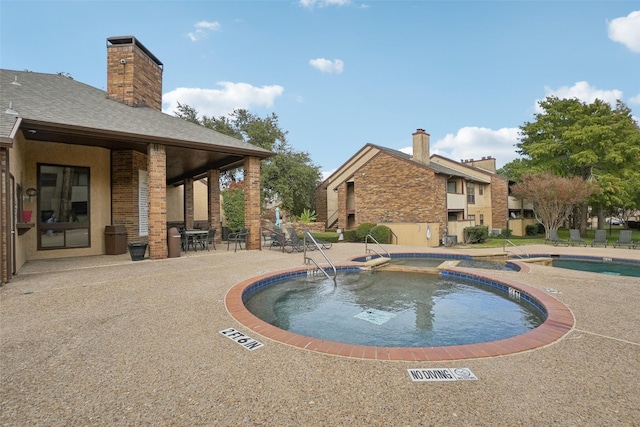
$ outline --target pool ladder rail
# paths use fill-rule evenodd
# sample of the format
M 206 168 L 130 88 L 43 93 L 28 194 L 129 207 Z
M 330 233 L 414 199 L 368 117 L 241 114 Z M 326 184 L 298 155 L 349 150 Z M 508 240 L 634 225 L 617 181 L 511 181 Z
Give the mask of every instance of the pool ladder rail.
M 517 257 L 521 259 L 525 258 L 529 258 L 530 256 L 529 254 L 518 246 L 514 244 L 514 243 L 507 239 L 505 239 L 505 243 L 503 247 L 503 251 L 507 253 Z M 507 249 L 507 242 L 512 246 L 517 249 L 525 255 L 523 256 L 521 255 L 511 251 Z
M 364 238 L 364 249 L 365 253 L 369 253 L 373 252 L 375 254 L 379 257 L 368 262 L 372 263 L 368 267 L 377 267 L 384 264 L 388 263 L 391 259 L 391 255 L 371 234 L 367 234 L 367 237 Z M 375 249 L 369 248 L 369 240 L 376 244 L 380 250 L 378 253 Z M 382 252 L 386 255 L 383 255 L 379 252 Z
M 336 267 L 332 261 L 331 261 L 322 248 L 322 247 L 315 239 L 311 234 L 307 228 L 303 232 L 304 262 L 307 266 L 312 262 L 317 268 L 317 270 L 321 271 L 327 278 L 332 279 L 335 284 L 337 273 Z M 314 259 L 307 256 L 307 246 L 306 242 L 308 238 L 320 252 L 333 270 L 333 278 L 328 274 L 325 268 L 321 267 Z

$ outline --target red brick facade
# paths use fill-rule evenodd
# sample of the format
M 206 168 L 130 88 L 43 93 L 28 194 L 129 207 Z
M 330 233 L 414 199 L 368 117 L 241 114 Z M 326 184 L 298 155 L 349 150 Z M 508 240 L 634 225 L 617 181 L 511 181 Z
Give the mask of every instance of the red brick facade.
M 160 259 L 167 258 L 168 253 L 167 244 L 167 210 L 166 187 L 166 153 L 164 145 L 154 144 L 148 144 L 148 195 L 149 215 L 148 219 L 149 227 L 149 233 L 148 237 L 149 245 L 149 257 L 152 259 Z
M 438 222 L 444 227 L 447 221 L 446 202 L 446 177 L 437 174 L 429 168 L 415 162 L 398 158 L 381 151 L 366 164 L 358 170 L 354 176 L 355 198 L 355 221 L 357 225 L 366 222 L 376 223 L 395 222 Z
M 260 231 L 261 222 L 260 218 L 261 204 L 260 194 L 261 190 L 260 177 L 260 159 L 256 157 L 245 157 L 244 168 L 245 198 L 245 225 L 250 231 L 247 242 L 247 249 L 260 249 L 261 242 Z
M 124 225 L 127 230 L 127 242 L 137 242 L 141 241 L 139 223 L 139 170 L 147 171 L 147 156 L 139 152 L 129 150 L 111 151 L 111 156 L 112 170 L 111 174 L 112 182 L 112 225 Z
M 131 106 L 148 106 L 160 111 L 162 107 L 162 64 L 141 45 L 135 38 L 127 37 L 109 39 L 113 44 L 107 46 L 107 97 Z

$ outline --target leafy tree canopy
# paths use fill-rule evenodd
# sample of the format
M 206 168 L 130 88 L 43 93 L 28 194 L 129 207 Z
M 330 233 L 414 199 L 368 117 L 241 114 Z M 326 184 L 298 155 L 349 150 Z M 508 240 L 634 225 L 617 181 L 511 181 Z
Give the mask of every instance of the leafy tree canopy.
M 535 121 L 526 123 L 520 127 L 520 142 L 516 145 L 522 158 L 508 164 L 500 170 L 510 179 L 518 181 L 524 173 L 536 173 L 548 171 L 562 177 L 578 176 L 586 180 L 595 180 L 603 191 L 594 193 L 587 202 L 598 209 L 609 210 L 633 204 L 638 190 L 627 183 L 638 182 L 640 178 L 640 129 L 634 120 L 630 109 L 622 102 L 618 101 L 615 108 L 603 101 L 597 99 L 592 103 L 586 103 L 576 99 L 562 99 L 550 96 L 539 103 L 542 111 L 535 115 Z
M 213 117 L 204 116 L 199 117 L 198 112 L 192 107 L 178 103 L 176 116 L 188 121 L 193 122 L 227 135 L 238 138 L 257 146 L 274 152 L 276 155 L 261 162 L 261 179 L 263 198 L 266 202 L 281 201 L 281 208 L 290 212 L 294 215 L 300 215 L 305 208 L 313 208 L 315 200 L 314 195 L 315 189 L 320 181 L 320 168 L 313 163 L 308 153 L 295 150 L 290 146 L 286 139 L 287 132 L 280 129 L 277 115 L 273 113 L 265 118 L 258 117 L 243 109 L 235 110 L 227 116 Z M 222 177 L 224 187 L 228 187 L 229 183 L 235 181 L 238 171 L 232 171 Z
M 549 236 L 549 230 L 557 230 L 564 221 L 568 219 L 574 207 L 582 203 L 599 190 L 594 181 L 586 181 L 579 177 L 561 177 L 548 172 L 540 174 L 525 174 L 521 176 L 521 181 L 513 186 L 511 190 L 514 197 L 527 200 L 533 204 L 533 210 L 537 220 L 545 226 L 547 239 Z

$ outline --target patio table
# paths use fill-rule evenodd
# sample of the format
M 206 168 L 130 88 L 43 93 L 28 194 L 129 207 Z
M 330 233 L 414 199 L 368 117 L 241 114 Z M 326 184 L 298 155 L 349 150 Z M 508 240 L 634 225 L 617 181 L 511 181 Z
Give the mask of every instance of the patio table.
M 186 253 L 188 251 L 190 242 L 192 244 L 194 251 L 197 251 L 197 245 L 204 241 L 203 249 L 208 246 L 208 230 L 194 229 L 189 229 L 181 232 L 183 241 L 183 247 Z

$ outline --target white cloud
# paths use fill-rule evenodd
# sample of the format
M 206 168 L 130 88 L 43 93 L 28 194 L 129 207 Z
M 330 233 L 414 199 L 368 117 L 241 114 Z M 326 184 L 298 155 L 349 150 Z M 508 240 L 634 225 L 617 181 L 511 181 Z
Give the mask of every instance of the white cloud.
M 207 37 L 209 32 L 214 31 L 221 31 L 221 25 L 217 22 L 200 21 L 194 25 L 196 31 L 190 32 L 187 34 L 191 41 L 195 42 L 196 41 L 201 40 Z
M 197 110 L 199 114 L 216 117 L 226 115 L 236 109 L 249 109 L 256 106 L 269 108 L 273 106 L 275 99 L 282 95 L 284 87 L 276 85 L 257 87 L 246 83 L 218 82 L 217 84 L 222 89 L 182 88 L 178 88 L 163 94 L 163 112 L 173 115 L 177 109 L 178 103 L 190 106 Z
M 617 99 L 622 99 L 623 92 L 617 89 L 611 90 L 603 90 L 595 88 L 585 81 L 576 82 L 572 87 L 564 86 L 557 89 L 552 89 L 548 87 L 545 87 L 546 96 L 555 96 L 561 99 L 571 99 L 576 98 L 583 102 L 592 103 L 597 99 L 604 101 L 615 107 Z M 539 105 L 540 100 L 536 100 L 534 110 L 536 114 L 543 112 Z
M 640 104 L 640 93 L 628 99 L 628 103 L 633 104 Z
M 465 127 L 458 130 L 457 134 L 448 134 L 443 138 L 437 141 L 431 141 L 430 148 L 430 154 L 437 154 L 455 161 L 470 159 L 480 160 L 483 157 L 492 157 L 496 159 L 496 167 L 499 168 L 510 162 L 518 157 L 516 150 L 515 144 L 519 142 L 519 128 L 504 128 L 496 130 L 478 127 Z M 399 150 L 408 154 L 412 154 L 412 147 L 407 147 Z
M 630 50 L 637 53 L 640 53 L 640 11 L 632 11 L 629 15 L 612 20 L 608 25 L 608 35 L 611 40 L 621 43 Z
M 315 59 L 309 60 L 309 64 L 313 67 L 325 73 L 332 73 L 339 74 L 343 72 L 344 68 L 344 63 L 342 60 L 336 59 L 332 61 L 322 58 Z
M 312 9 L 315 7 L 340 6 L 344 6 L 350 4 L 352 0 L 299 0 L 299 4 L 303 7 L 308 9 Z
M 325 171 L 321 171 L 321 180 L 323 181 L 325 180 L 338 169 L 331 169 L 333 170 Z

